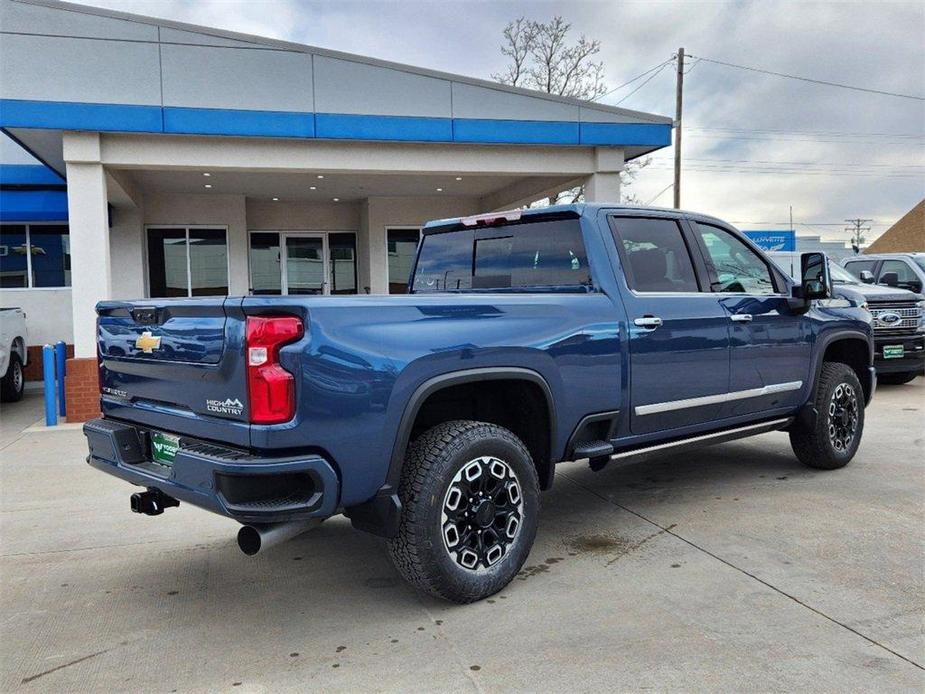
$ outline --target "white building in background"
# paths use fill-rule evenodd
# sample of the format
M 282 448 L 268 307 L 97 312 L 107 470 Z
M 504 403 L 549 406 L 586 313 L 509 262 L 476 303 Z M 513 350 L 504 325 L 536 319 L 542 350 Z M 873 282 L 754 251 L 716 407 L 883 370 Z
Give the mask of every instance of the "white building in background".
M 300 293 L 382 293 L 404 291 L 419 226 L 428 219 L 510 208 L 584 182 L 589 201 L 620 200 L 619 175 L 626 161 L 670 144 L 672 119 L 499 85 L 491 82 L 302 45 L 48 0 L 0 0 L 0 127 L 3 131 L 0 261 L 3 306 L 23 306 L 36 344 L 61 339 L 73 344 L 77 359 L 95 360 L 94 304 L 105 298 Z

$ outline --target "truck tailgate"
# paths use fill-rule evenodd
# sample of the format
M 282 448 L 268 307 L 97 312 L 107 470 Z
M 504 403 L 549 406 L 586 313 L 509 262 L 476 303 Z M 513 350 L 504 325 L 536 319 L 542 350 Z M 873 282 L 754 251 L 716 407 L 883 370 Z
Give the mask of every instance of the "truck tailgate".
M 241 309 L 241 298 L 210 298 L 174 300 L 150 300 L 130 302 L 102 302 L 97 307 L 102 407 L 104 414 L 186 435 L 220 439 L 233 445 L 249 446 L 246 366 L 244 362 L 245 319 Z

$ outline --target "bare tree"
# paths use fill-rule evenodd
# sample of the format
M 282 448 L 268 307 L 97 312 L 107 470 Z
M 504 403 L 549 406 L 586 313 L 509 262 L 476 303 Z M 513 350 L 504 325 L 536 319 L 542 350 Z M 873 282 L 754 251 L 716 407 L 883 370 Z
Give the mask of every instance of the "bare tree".
M 559 15 L 544 23 L 520 17 L 510 22 L 503 31 L 501 53 L 510 60 L 503 72 L 491 74 L 492 79 L 504 84 L 536 90 L 558 95 L 588 100 L 596 99 L 606 93 L 603 62 L 593 60 L 600 50 L 600 42 L 581 35 L 576 42 L 570 43 L 569 34 L 572 26 Z M 629 161 L 621 175 L 621 188 L 629 187 L 640 169 L 650 163 L 648 159 Z M 544 204 L 580 201 L 584 199 L 584 185 L 558 193 L 554 200 L 546 199 Z M 636 203 L 636 198 L 631 194 L 623 194 L 624 200 Z

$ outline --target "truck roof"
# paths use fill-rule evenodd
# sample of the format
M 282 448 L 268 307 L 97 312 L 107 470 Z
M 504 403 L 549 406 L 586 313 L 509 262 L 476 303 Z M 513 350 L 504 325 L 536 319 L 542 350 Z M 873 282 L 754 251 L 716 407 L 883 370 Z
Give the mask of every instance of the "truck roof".
M 538 220 L 547 217 L 572 217 L 593 216 L 600 210 L 655 212 L 673 215 L 681 215 L 729 225 L 719 218 L 697 212 L 668 208 L 626 204 L 602 203 L 570 203 L 534 208 L 516 209 L 493 212 L 465 217 L 458 217 L 433 220 L 426 223 L 423 228 L 423 233 L 432 233 L 437 230 L 447 230 L 454 227 L 476 226 L 480 221 L 484 223 L 488 220 L 504 220 L 515 221 L 534 217 Z

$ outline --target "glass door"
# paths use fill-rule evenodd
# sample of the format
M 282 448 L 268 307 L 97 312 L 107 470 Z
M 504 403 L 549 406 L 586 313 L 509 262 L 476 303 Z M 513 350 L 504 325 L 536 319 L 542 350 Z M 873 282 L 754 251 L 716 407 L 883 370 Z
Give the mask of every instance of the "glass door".
M 282 293 L 290 295 L 320 295 L 329 293 L 327 239 L 325 234 L 299 234 L 283 234 L 280 252 L 282 263 Z

